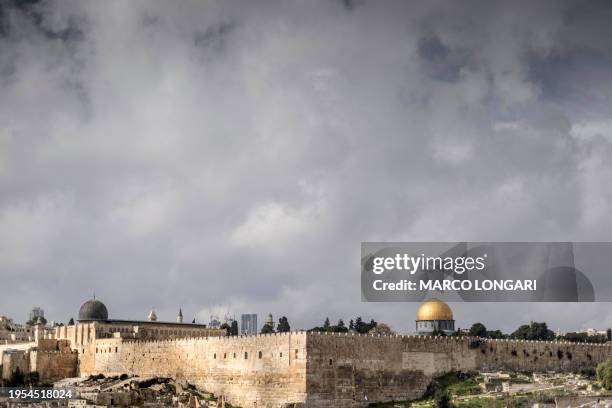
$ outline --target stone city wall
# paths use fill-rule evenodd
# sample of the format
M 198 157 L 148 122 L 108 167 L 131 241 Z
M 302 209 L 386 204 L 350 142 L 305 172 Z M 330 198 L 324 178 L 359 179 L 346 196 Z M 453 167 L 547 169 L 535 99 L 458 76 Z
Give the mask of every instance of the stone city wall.
M 600 362 L 612 356 L 612 345 L 442 337 L 398 336 L 373 336 L 367 335 L 296 332 L 289 334 L 151 341 L 137 341 L 118 338 L 96 340 L 79 357 L 80 375 L 101 373 L 106 375 L 135 374 L 141 376 L 157 376 L 183 379 L 219 396 L 223 395 L 233 404 L 245 407 L 279 407 L 289 403 L 300 403 L 309 407 L 364 407 L 373 402 L 413 400 L 423 395 L 432 378 L 453 371 L 492 371 L 496 370 L 577 372 L 594 367 Z
M 44 351 L 32 350 L 30 353 L 30 364 L 29 371 L 34 372 L 38 372 L 41 383 L 52 383 L 61 379 L 73 377 L 77 376 L 77 369 L 78 353 L 70 351 L 69 352 L 55 351 Z
M 41 339 L 36 343 L 30 343 L 22 349 L 18 350 L 0 350 L 1 360 L 1 375 L 2 379 L 8 379 L 18 367 L 22 373 L 38 372 L 40 381 L 44 383 L 50 383 L 65 378 L 76 376 L 77 370 L 78 354 L 70 349 L 70 345 L 69 341 L 60 341 L 45 339 Z
M 431 369 L 418 360 L 427 360 L 433 352 L 421 353 L 416 356 L 411 354 L 407 337 L 378 337 L 347 334 L 314 334 L 308 334 L 307 347 L 308 360 L 307 367 L 307 406 L 318 407 L 349 407 L 366 406 L 372 402 L 413 400 L 422 396 L 431 380 Z
M 57 351 L 66 353 L 70 353 L 72 351 L 71 346 L 71 342 L 68 340 L 43 339 L 39 339 L 35 344 L 35 349 L 39 351 Z
M 476 353 L 477 366 L 481 371 L 509 370 L 531 372 L 557 371 L 562 372 L 580 372 L 586 369 L 595 368 L 597 364 L 612 357 L 612 343 L 600 344 L 585 344 L 565 342 L 536 341 L 498 340 L 474 340 L 471 344 Z
M 219 396 L 223 395 L 230 404 L 246 407 L 279 407 L 289 403 L 298 403 L 306 400 L 306 332 L 293 332 L 253 336 L 193 338 L 178 340 L 141 341 L 117 338 L 96 340 L 79 359 L 80 375 L 98 374 L 115 375 L 126 373 L 142 376 L 171 377 L 180 380 L 186 380 L 209 392 Z
M 29 368 L 30 359 L 29 358 L 29 352 L 25 350 L 11 350 L 2 353 L 0 362 L 1 362 L 1 374 L 0 378 L 5 380 L 10 378 L 11 374 L 18 369 L 23 373 L 27 373 L 30 371 Z
M 432 378 L 453 371 L 487 371 L 502 370 L 538 372 L 550 371 L 577 372 L 594 367 L 600 362 L 612 357 L 612 344 L 582 344 L 562 342 L 550 342 L 441 337 L 401 336 L 377 336 L 346 334 L 309 333 L 307 339 L 307 406 L 320 407 L 349 407 L 366 406 L 372 402 L 411 400 L 422 396 Z

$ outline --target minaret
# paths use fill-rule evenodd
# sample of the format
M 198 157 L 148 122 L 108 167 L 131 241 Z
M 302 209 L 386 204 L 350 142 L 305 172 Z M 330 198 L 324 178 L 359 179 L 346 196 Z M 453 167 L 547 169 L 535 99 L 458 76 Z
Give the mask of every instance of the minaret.
M 177 323 L 183 323 L 183 317 L 182 310 L 180 307 L 179 310 L 177 318 Z

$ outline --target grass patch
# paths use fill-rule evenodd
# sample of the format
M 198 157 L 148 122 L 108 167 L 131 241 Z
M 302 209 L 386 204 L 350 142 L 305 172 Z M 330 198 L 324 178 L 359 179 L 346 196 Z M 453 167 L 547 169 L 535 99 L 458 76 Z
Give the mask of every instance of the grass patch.
M 475 374 L 458 372 L 451 372 L 434 379 L 427 392 L 426 396 L 430 397 L 434 395 L 436 391 L 440 390 L 449 392 L 454 396 L 464 396 L 481 394 L 482 390 L 477 381 L 477 377 Z
M 482 389 L 478 383 L 472 379 L 450 385 L 447 389 L 453 396 L 458 396 L 477 395 L 482 393 Z

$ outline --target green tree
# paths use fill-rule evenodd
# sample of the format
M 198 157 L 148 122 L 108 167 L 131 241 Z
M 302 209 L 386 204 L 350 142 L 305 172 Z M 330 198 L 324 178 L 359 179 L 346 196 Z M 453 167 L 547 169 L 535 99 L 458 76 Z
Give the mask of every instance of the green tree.
M 219 328 L 222 329 L 224 329 L 226 331 L 226 335 L 229 336 L 231 335 L 231 330 L 230 326 L 226 323 L 222 323 Z
M 480 337 L 487 337 L 487 330 L 485 326 L 481 323 L 474 323 L 471 327 L 469 331 L 471 336 Z
M 233 336 L 238 336 L 239 333 L 238 324 L 236 320 L 232 320 L 230 327 L 230 335 Z
M 340 324 L 333 326 L 330 328 L 332 332 L 340 333 L 344 333 L 348 332 L 348 329 L 340 319 L 339 323 L 343 323 L 340 325 Z
M 308 331 L 317 332 L 325 332 L 340 333 L 344 333 L 348 331 L 342 319 L 339 320 L 337 325 L 331 325 L 330 323 L 330 319 L 326 318 L 323 326 L 318 326 L 311 329 Z
M 354 323 L 355 322 L 351 319 L 349 323 L 349 330 L 351 330 L 351 331 L 355 329 Z
M 501 339 L 506 338 L 506 334 L 505 336 L 500 330 L 496 330 L 492 331 L 487 331 L 487 336 L 488 338 L 497 339 Z
M 601 384 L 601 386 L 607 390 L 612 390 L 612 359 L 608 359 L 607 361 L 598 364 L 596 371 L 597 379 Z
M 372 318 L 368 324 L 368 332 L 376 327 L 377 327 L 378 323 L 373 319 Z
M 279 322 L 277 326 L 277 332 L 281 333 L 290 331 L 290 326 L 287 317 L 284 316 L 279 319 Z
M 511 338 L 515 339 L 530 340 L 552 340 L 556 337 L 552 330 L 549 330 L 546 323 L 531 322 L 529 325 L 523 325 L 519 327 L 516 331 L 511 334 Z
M 274 327 L 269 323 L 265 323 L 262 328 L 260 333 L 263 334 L 267 334 L 274 333 Z
M 389 325 L 388 325 L 384 323 L 379 323 L 368 332 L 375 335 L 391 336 L 396 334 Z
M 583 332 L 581 333 L 569 332 L 562 336 L 561 335 L 561 339 L 571 342 L 580 343 L 605 343 L 608 341 L 606 335 L 593 335 L 589 336 L 588 334 Z
M 372 319 L 371 319 L 369 323 L 364 322 L 361 316 L 359 316 L 355 318 L 354 326 L 354 330 L 359 333 L 363 334 L 367 333 L 371 330 L 376 327 L 378 323 Z
M 354 330 L 360 333 L 361 333 L 361 330 L 363 330 L 363 326 L 364 324 L 362 319 L 361 316 L 357 316 L 354 323 Z

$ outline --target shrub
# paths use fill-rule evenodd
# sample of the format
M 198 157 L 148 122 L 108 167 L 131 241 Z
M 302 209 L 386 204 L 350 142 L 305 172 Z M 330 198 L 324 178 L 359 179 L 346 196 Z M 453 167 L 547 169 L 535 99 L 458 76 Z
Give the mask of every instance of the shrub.
M 36 370 L 25 375 L 25 384 L 27 385 L 34 386 L 39 384 L 40 382 L 40 376 L 38 372 Z
M 447 391 L 443 390 L 438 390 L 435 395 L 434 398 L 434 403 L 436 408 L 451 408 L 452 406 L 450 394 Z
M 471 341 L 470 339 L 469 345 L 468 345 L 470 349 L 476 349 L 480 347 L 483 343 L 483 341 L 478 339 L 472 339 Z
M 596 370 L 590 367 L 586 367 L 588 368 L 582 368 L 579 373 L 587 377 L 591 377 L 592 378 L 596 376 Z
M 17 387 L 25 385 L 25 376 L 23 372 L 18 368 L 16 368 L 10 375 L 7 381 L 6 382 L 6 386 L 11 387 Z
M 612 390 L 612 359 L 608 359 L 607 361 L 600 363 L 597 367 L 596 372 L 597 378 L 603 388 L 607 390 Z

